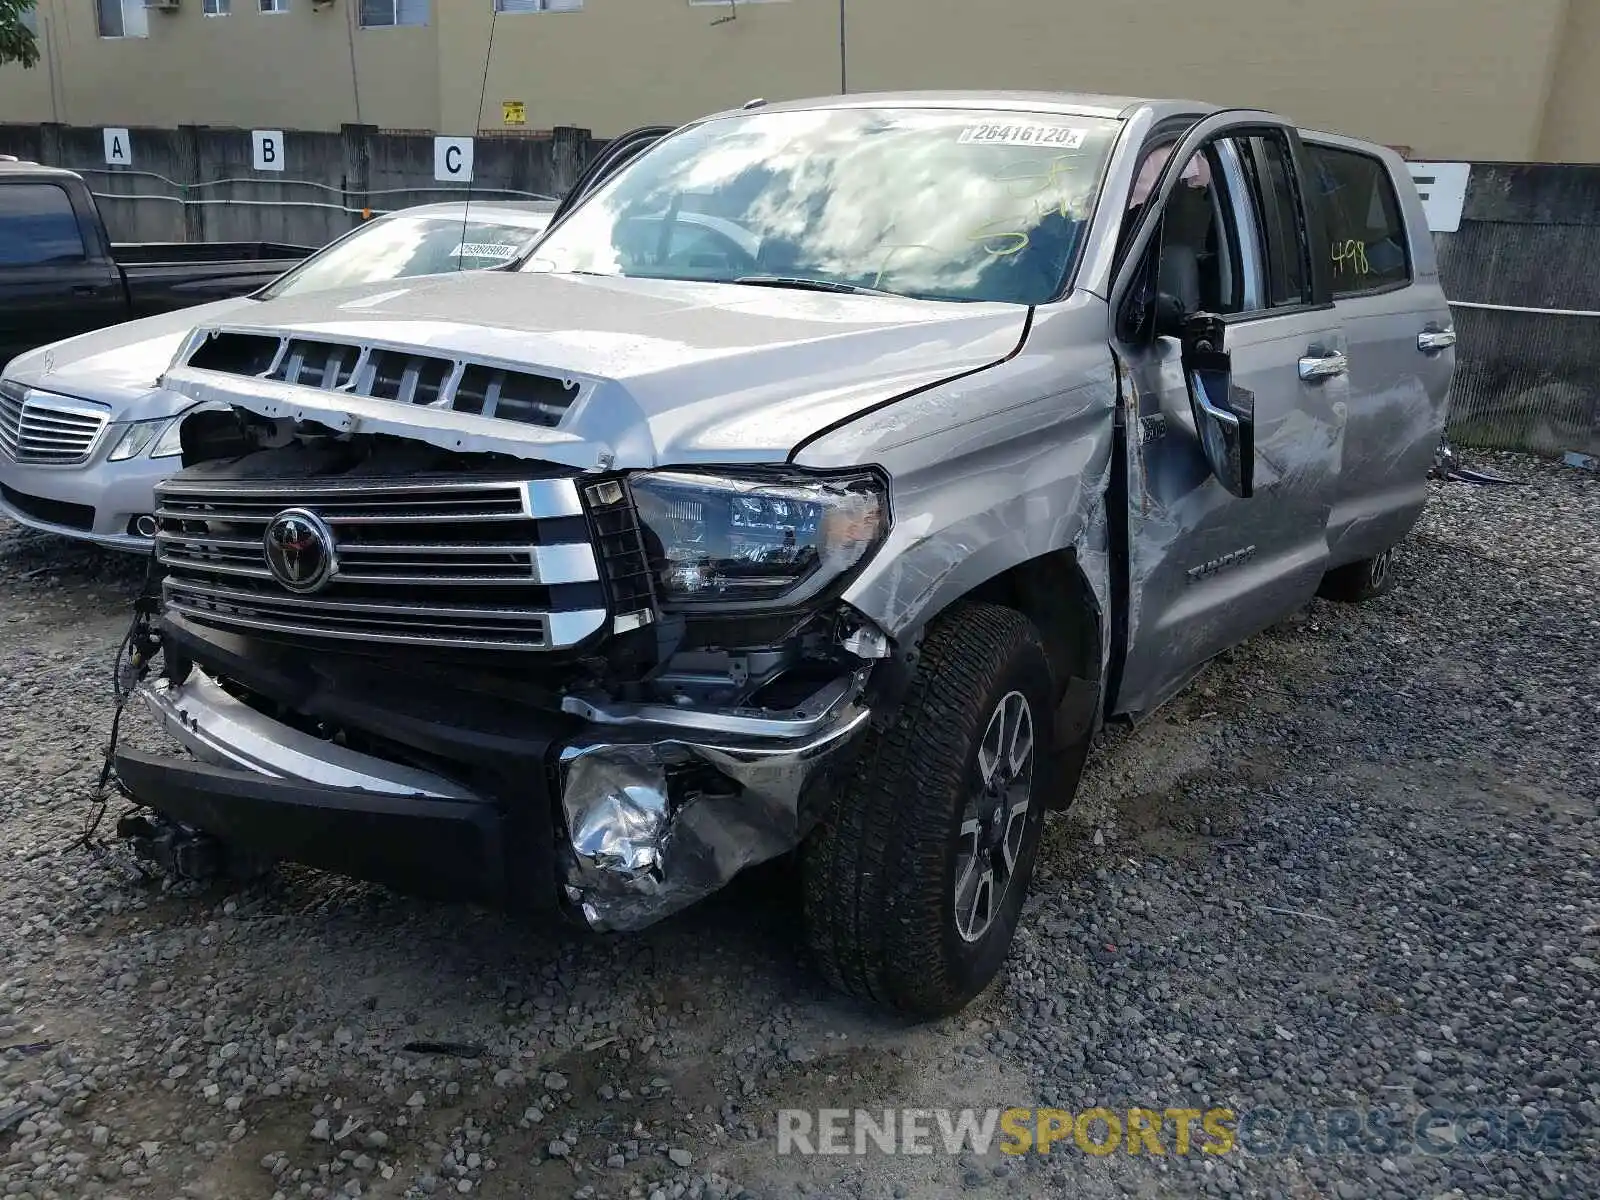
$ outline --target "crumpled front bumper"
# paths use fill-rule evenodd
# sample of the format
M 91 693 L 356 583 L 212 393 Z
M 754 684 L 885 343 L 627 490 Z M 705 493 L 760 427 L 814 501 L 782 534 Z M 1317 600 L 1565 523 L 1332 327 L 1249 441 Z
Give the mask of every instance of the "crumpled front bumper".
M 582 723 L 551 740 L 545 793 L 531 796 L 535 819 L 547 818 L 556 843 L 553 857 L 518 836 L 525 822 L 498 797 L 481 795 L 450 778 L 350 749 L 280 723 L 238 700 L 197 668 L 181 684 L 160 678 L 142 683 L 138 694 L 160 722 L 200 763 L 127 752 L 119 756 L 119 774 L 136 798 L 167 817 L 253 851 L 369 878 L 492 900 L 554 859 L 551 887 L 595 930 L 637 930 L 712 893 L 743 869 L 794 849 L 819 818 L 823 798 L 867 725 L 866 672 L 833 681 L 791 712 L 715 711 L 568 699 L 565 712 Z

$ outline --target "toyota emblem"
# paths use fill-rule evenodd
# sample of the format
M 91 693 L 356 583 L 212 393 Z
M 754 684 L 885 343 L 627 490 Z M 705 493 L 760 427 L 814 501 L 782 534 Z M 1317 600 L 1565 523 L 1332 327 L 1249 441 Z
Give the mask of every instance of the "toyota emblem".
M 273 577 L 285 588 L 295 593 L 313 593 L 323 588 L 336 571 L 334 538 L 327 524 L 315 513 L 305 509 L 289 509 L 278 513 L 268 524 L 263 538 L 266 561 Z

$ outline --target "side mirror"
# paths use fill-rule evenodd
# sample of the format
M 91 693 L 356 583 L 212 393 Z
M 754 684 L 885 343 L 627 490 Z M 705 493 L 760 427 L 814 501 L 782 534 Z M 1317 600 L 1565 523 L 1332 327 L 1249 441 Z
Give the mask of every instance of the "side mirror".
M 1182 320 L 1181 363 L 1197 435 L 1209 467 L 1225 489 L 1235 496 L 1246 498 L 1253 496 L 1253 412 L 1233 397 L 1230 355 L 1224 350 L 1226 325 L 1219 316 L 1199 312 Z

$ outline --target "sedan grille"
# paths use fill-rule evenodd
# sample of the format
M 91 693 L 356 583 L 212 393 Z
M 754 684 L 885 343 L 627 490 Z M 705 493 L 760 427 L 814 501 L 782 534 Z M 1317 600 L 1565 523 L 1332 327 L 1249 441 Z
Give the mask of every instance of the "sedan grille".
M 73 465 L 87 461 L 108 422 L 110 410 L 100 405 L 6 385 L 0 388 L 0 453 L 18 463 L 45 465 Z
M 308 484 L 199 480 L 179 476 L 158 485 L 158 555 L 166 570 L 164 592 L 169 611 L 198 623 L 221 628 L 367 642 L 528 651 L 569 649 L 602 629 L 607 616 L 606 590 L 577 488 L 569 478 L 496 481 L 381 480 Z

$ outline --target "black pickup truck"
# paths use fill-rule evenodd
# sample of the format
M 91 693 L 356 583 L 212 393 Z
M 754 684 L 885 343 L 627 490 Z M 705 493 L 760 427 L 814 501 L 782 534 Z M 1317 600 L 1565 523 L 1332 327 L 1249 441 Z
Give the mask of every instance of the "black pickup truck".
M 0 161 L 0 368 L 14 356 L 37 346 L 120 322 L 255 291 L 311 253 L 313 248 L 270 243 L 111 243 L 92 194 L 83 179 L 72 172 L 25 162 Z

